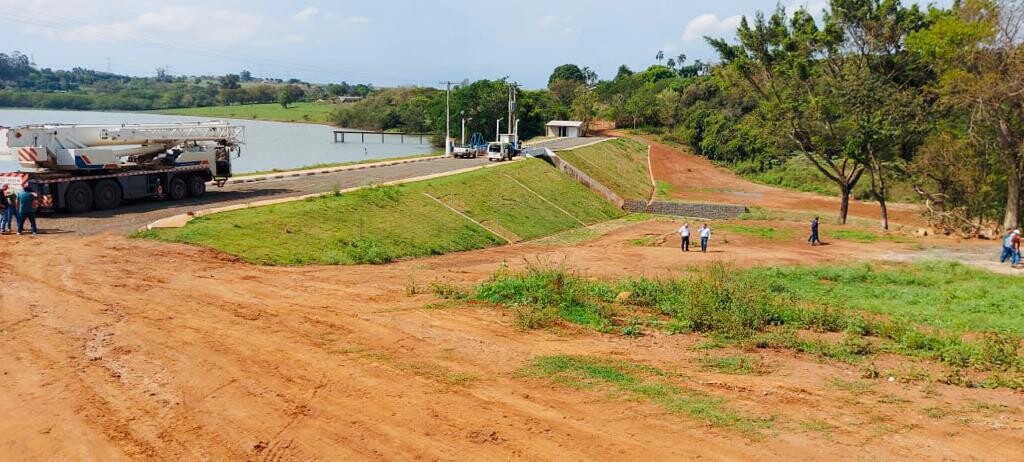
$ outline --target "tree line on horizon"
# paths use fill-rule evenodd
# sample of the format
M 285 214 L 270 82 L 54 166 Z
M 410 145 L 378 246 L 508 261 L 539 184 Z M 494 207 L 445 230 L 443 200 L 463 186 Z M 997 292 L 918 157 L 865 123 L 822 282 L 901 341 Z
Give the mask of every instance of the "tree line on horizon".
M 220 76 L 195 76 L 171 75 L 164 69 L 157 69 L 154 77 L 136 77 L 76 67 L 71 70 L 56 70 L 33 67 L 28 56 L 16 51 L 9 54 L 0 53 L 0 107 L 14 107 L 50 109 L 105 110 L 152 110 L 239 104 L 278 103 L 284 106 L 299 101 L 315 101 L 332 97 L 351 96 L 365 97 L 375 90 L 370 84 L 331 83 L 324 85 L 313 84 L 296 79 L 262 78 L 255 77 L 248 71 Z

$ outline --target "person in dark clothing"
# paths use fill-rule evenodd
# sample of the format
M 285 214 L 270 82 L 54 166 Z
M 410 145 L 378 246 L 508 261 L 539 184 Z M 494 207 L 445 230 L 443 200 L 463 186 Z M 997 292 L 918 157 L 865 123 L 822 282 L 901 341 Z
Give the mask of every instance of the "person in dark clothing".
M 11 231 L 12 217 L 14 213 L 14 205 L 8 194 L 8 185 L 3 185 L 0 189 L 0 233 L 6 233 Z
M 17 234 L 20 235 L 24 232 L 24 224 L 26 219 L 30 221 L 31 227 L 31 234 L 36 236 L 37 230 L 34 200 L 38 196 L 33 192 L 24 190 L 16 194 L 16 198 L 18 203 L 17 210 L 18 219 L 17 228 Z
M 815 217 L 811 223 L 811 233 L 808 242 L 813 246 L 822 244 L 819 237 L 819 217 Z

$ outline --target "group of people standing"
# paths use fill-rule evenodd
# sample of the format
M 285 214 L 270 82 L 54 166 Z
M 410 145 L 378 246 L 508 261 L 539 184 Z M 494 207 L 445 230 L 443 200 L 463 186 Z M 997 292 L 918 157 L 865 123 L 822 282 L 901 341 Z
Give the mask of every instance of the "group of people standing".
M 678 232 L 681 237 L 681 250 L 684 252 L 689 252 L 691 233 L 689 223 L 684 223 Z M 706 253 L 708 248 L 708 244 L 712 234 L 710 227 L 705 223 L 700 227 L 699 232 L 701 252 Z M 811 224 L 811 233 L 808 241 L 813 246 L 822 244 L 819 237 L 819 217 L 815 217 Z
M 36 235 L 38 231 L 36 221 L 36 201 L 37 195 L 30 191 L 24 190 L 16 193 L 5 184 L 0 187 L 0 233 L 10 233 L 15 219 L 17 224 L 16 229 L 16 234 L 21 235 L 24 231 L 24 225 L 27 220 L 30 224 L 31 235 Z
M 711 237 L 711 228 L 705 223 L 698 229 L 700 241 L 701 252 L 706 253 L 708 248 L 708 244 Z M 685 223 L 678 231 L 681 237 L 681 248 L 683 252 L 689 252 L 691 231 L 690 233 L 689 223 Z

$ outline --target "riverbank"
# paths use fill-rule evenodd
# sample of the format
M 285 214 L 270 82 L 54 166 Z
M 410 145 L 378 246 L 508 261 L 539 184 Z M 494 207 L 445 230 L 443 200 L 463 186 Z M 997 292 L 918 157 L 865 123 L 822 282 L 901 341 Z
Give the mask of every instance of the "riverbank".
M 181 108 L 146 112 L 155 114 L 202 117 L 256 120 L 299 123 L 332 124 L 332 113 L 339 106 L 329 103 L 309 103 L 301 102 L 291 104 L 286 108 L 277 103 L 254 104 Z

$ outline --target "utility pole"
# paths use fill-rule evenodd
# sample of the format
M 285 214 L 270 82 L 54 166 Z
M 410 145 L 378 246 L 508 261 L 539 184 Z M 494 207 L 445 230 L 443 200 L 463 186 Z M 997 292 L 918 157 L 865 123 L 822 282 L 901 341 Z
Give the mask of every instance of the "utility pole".
M 508 118 L 505 120 L 508 120 L 509 134 L 513 134 L 517 135 L 518 130 L 517 117 L 518 110 L 517 95 L 517 90 L 519 86 L 515 81 L 508 84 Z
M 451 87 L 454 82 L 446 81 L 440 83 L 446 85 L 446 129 L 444 142 L 446 155 L 452 155 L 451 143 L 450 142 L 451 138 L 450 129 L 451 122 L 450 117 L 450 101 Z

